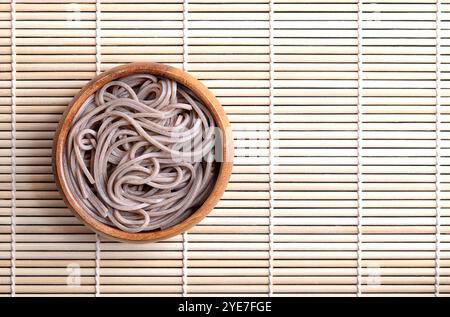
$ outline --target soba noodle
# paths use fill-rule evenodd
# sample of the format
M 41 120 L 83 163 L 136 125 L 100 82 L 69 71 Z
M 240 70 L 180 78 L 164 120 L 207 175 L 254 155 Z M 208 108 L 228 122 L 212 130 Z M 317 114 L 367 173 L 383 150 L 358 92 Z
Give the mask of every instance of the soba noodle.
M 191 91 L 171 80 L 146 74 L 137 74 L 110 82 L 88 98 L 78 112 L 69 131 L 66 149 L 65 175 L 79 204 L 93 217 L 100 222 L 127 232 L 137 232 L 164 229 L 179 223 L 191 215 L 208 198 L 216 179 L 215 142 L 215 124 L 210 112 L 194 95 Z

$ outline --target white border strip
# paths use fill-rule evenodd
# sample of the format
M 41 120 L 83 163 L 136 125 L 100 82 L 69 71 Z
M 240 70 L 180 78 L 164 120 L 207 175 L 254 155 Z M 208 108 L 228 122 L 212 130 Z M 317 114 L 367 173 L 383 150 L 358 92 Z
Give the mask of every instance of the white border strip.
M 16 157 L 16 0 L 11 0 L 11 270 L 10 274 L 11 282 L 11 296 L 15 298 L 16 292 L 16 161 L 15 163 Z
M 363 90 L 363 68 L 362 70 L 363 62 L 362 25 L 362 0 L 358 0 L 358 18 L 357 22 L 358 26 L 357 34 L 358 48 L 358 85 L 357 112 L 358 116 L 357 121 L 357 130 L 358 128 L 357 137 L 357 192 L 358 199 L 357 208 L 357 281 L 357 295 L 358 297 L 362 295 L 362 255 L 361 257 L 362 249 L 362 222 L 363 196 L 362 183 L 363 185 L 362 176 L 362 156 L 361 154 L 362 150 L 363 132 L 362 128 L 363 118 L 362 96 Z
M 188 276 L 188 233 L 184 232 L 182 235 L 182 296 L 185 297 L 188 295 L 188 280 L 187 282 Z M 188 12 L 189 0 L 184 0 L 183 3 L 183 70 L 187 72 L 188 70 Z
M 189 4 L 189 0 L 184 0 L 183 3 L 183 70 L 187 72 L 188 70 L 188 16 L 189 10 L 188 8 Z
M 440 92 L 441 84 L 441 43 L 440 45 L 441 37 L 441 5 L 440 0 L 436 0 L 436 177 L 436 186 L 435 184 L 436 192 L 436 230 L 435 237 L 436 235 L 435 266 L 435 296 L 439 296 L 440 292 L 440 271 L 441 249 L 440 242 L 441 244 L 441 207 L 440 192 L 441 188 L 440 184 L 441 180 L 441 123 L 441 96 Z
M 96 75 L 99 75 L 101 72 L 101 16 L 101 0 L 96 0 L 96 39 L 95 37 L 96 43 Z M 100 269 L 101 263 L 100 265 L 101 255 L 101 243 L 99 235 L 95 233 L 95 245 L 96 249 L 95 256 L 95 297 L 101 297 L 100 286 Z
M 274 212 L 274 169 L 274 126 L 275 121 L 274 114 L 274 65 L 274 34 L 274 4 L 273 0 L 269 0 L 269 5 L 269 220 L 269 250 L 268 283 L 268 296 L 273 297 L 273 282 L 274 242 L 273 244 L 274 236 L 274 226 L 273 222 Z

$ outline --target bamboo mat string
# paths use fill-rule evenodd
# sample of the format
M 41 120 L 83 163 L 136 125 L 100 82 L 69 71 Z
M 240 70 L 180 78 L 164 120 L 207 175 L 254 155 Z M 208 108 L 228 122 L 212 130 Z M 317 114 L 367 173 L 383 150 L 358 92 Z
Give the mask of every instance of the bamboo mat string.
M 11 297 L 16 296 L 16 0 L 11 0 L 11 269 L 10 273 L 11 285 Z
M 96 75 L 99 75 L 101 72 L 101 0 L 96 0 L 96 30 L 95 34 L 96 54 Z M 101 249 L 101 243 L 99 235 L 95 233 L 95 251 L 96 249 L 95 256 L 95 296 L 98 297 L 101 295 L 100 290 L 100 271 Z
M 95 296 L 98 297 L 101 295 L 100 290 L 100 269 L 101 247 L 100 238 L 97 233 L 95 236 L 96 240 L 95 247 L 96 245 L 95 251 L 96 249 L 95 256 Z
M 185 297 L 188 295 L 187 289 L 188 285 L 187 280 L 187 273 L 188 269 L 187 265 L 188 261 L 188 235 L 185 231 L 182 235 L 183 246 L 182 247 L 182 296 Z
M 358 64 L 357 68 L 358 70 L 357 97 L 357 141 L 357 192 L 358 190 L 357 199 L 358 199 L 357 206 L 357 286 L 357 296 L 362 296 L 362 276 L 361 272 L 362 268 L 361 262 L 362 262 L 361 256 L 362 250 L 362 216 L 363 200 L 362 193 L 363 195 L 362 184 L 362 154 L 361 156 L 363 136 L 362 123 L 362 117 L 363 111 L 362 107 L 363 77 L 363 71 L 362 66 L 363 66 L 362 24 L 362 0 L 358 0 L 357 32 L 358 52 Z
M 188 70 L 188 16 L 189 10 L 188 8 L 189 4 L 189 0 L 184 0 L 183 3 L 183 54 L 183 70 L 187 72 Z
M 188 233 L 184 232 L 182 235 L 182 296 L 185 297 L 188 295 L 187 289 L 188 285 L 187 279 L 188 273 Z M 188 11 L 189 1 L 185 0 L 183 2 L 183 70 L 187 72 L 188 70 L 188 15 L 189 9 Z
M 441 176 L 441 122 L 441 96 L 440 92 L 441 76 L 441 34 L 441 5 L 440 0 L 436 0 L 436 5 L 436 175 L 435 179 L 436 185 L 435 184 L 436 194 L 436 232 L 435 277 L 435 296 L 439 296 L 440 292 L 440 268 L 441 248 L 440 244 L 441 236 L 440 238 L 441 214 L 440 186 Z
M 274 86 L 274 43 L 273 45 L 274 37 L 274 5 L 273 0 L 269 0 L 269 5 L 269 220 L 269 255 L 268 278 L 269 279 L 268 292 L 270 298 L 273 294 L 273 267 L 274 247 L 273 243 L 274 233 L 273 217 L 274 211 L 274 189 L 273 191 L 274 183 L 274 145 L 273 147 L 274 139 Z

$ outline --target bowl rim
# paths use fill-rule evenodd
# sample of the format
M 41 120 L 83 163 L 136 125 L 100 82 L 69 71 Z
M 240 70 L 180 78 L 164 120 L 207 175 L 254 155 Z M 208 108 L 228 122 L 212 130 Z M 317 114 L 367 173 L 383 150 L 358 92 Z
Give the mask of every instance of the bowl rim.
M 138 62 L 118 66 L 98 75 L 86 84 L 75 96 L 69 104 L 60 120 L 53 140 L 52 163 L 55 182 L 67 205 L 80 220 L 93 231 L 108 238 L 125 242 L 149 242 L 162 240 L 172 237 L 188 230 L 197 224 L 212 211 L 224 193 L 232 172 L 234 147 L 230 124 L 225 111 L 218 100 L 207 87 L 191 75 L 182 70 L 165 64 L 146 62 Z M 203 204 L 190 216 L 181 222 L 171 227 L 160 230 L 134 233 L 126 232 L 114 227 L 109 226 L 98 221 L 91 216 L 80 205 L 70 189 L 63 168 L 65 160 L 65 147 L 67 138 L 71 125 L 76 114 L 89 96 L 109 82 L 113 80 L 137 73 L 146 73 L 174 80 L 191 90 L 210 111 L 217 126 L 220 130 L 222 135 L 222 158 L 216 182 L 210 194 Z

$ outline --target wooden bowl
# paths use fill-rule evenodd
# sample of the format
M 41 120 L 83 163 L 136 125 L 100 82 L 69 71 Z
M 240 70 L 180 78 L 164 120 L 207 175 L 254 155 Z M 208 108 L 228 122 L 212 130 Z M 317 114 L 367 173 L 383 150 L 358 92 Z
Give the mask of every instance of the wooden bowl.
M 76 216 L 95 232 L 106 237 L 121 241 L 147 242 L 165 239 L 179 234 L 191 228 L 203 219 L 216 205 L 226 189 L 232 170 L 233 146 L 230 125 L 224 110 L 213 94 L 199 81 L 184 71 L 167 65 L 155 63 L 131 63 L 114 68 L 97 76 L 84 86 L 71 102 L 62 117 L 55 135 L 53 146 L 53 169 L 56 183 L 66 203 Z M 94 219 L 82 208 L 73 194 L 63 170 L 63 165 L 65 161 L 65 150 L 67 137 L 75 115 L 88 97 L 110 81 L 137 73 L 147 73 L 174 80 L 191 90 L 203 103 L 209 110 L 222 134 L 222 149 L 223 157 L 216 182 L 211 193 L 204 203 L 191 216 L 180 223 L 166 229 L 145 232 L 131 233 L 106 225 Z

